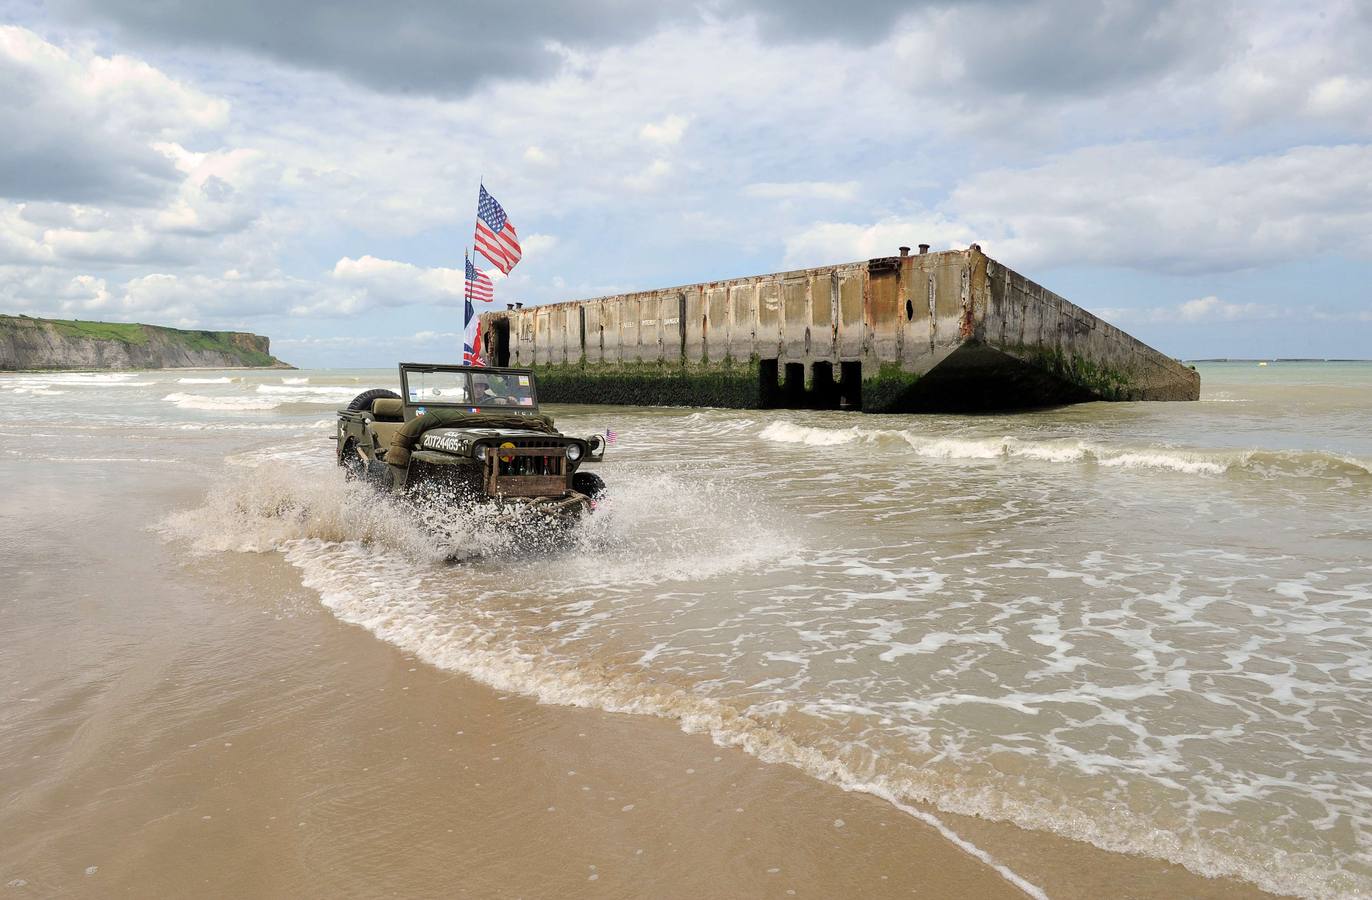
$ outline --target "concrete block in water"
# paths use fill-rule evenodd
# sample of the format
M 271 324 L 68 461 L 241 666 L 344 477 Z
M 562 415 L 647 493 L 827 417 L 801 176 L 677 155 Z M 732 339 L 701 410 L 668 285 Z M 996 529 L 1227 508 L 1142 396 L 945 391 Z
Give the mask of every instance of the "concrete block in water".
M 887 257 L 846 264 L 482 314 L 481 329 L 491 364 L 534 368 L 543 401 L 755 408 L 858 408 L 871 412 L 951 411 L 1020 408 L 1099 400 L 1195 400 L 1199 394 L 1199 374 L 984 255 L 975 244 L 966 250 Z

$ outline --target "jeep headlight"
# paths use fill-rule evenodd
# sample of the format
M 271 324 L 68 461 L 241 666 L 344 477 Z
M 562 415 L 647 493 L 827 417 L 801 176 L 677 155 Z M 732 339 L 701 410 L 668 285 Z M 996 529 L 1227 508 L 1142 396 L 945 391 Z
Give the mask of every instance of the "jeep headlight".
M 567 459 L 572 462 L 576 462 L 582 457 L 582 450 L 579 444 L 572 444 L 567 446 L 566 451 Z
M 474 451 L 475 457 L 480 460 L 484 460 L 486 457 L 488 447 L 483 444 L 477 444 Z

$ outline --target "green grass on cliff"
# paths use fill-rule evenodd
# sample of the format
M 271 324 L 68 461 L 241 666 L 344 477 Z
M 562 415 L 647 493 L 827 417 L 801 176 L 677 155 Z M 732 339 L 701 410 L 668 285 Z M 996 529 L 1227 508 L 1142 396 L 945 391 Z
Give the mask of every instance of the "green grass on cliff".
M 277 362 L 273 357 L 247 346 L 235 340 L 236 332 L 178 331 L 183 343 L 190 348 L 195 350 L 216 351 L 237 356 L 250 366 L 270 366 Z
M 148 340 L 147 333 L 143 325 L 135 323 L 121 323 L 45 319 L 40 321 L 50 323 L 61 335 L 69 337 L 85 337 L 103 340 L 114 340 L 129 344 L 146 344 Z

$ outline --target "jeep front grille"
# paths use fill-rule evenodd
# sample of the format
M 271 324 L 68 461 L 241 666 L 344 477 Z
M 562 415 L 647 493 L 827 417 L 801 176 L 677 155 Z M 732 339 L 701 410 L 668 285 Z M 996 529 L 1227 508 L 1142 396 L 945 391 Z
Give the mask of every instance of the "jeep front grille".
M 485 466 L 485 487 L 488 494 L 494 496 L 527 497 L 564 496 L 570 489 L 571 472 L 567 463 L 565 442 L 552 440 L 519 438 L 501 442 L 515 445 L 511 447 L 492 446 L 486 451 Z

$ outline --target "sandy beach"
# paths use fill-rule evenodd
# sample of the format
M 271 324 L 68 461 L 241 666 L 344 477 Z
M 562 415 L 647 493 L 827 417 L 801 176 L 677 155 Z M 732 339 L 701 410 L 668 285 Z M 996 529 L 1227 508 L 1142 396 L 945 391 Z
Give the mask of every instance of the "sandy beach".
M 547 897 L 1025 896 L 994 869 L 879 798 L 826 786 L 787 765 L 768 765 L 658 719 L 542 705 L 433 668 L 327 614 L 276 554 L 186 564 L 149 532 L 129 528 L 119 549 L 84 553 L 54 592 L 37 577 L 46 562 L 95 545 L 123 514 L 136 520 L 181 494 L 172 491 L 129 505 L 108 503 L 28 532 L 23 553 L 6 557 L 6 581 L 18 587 L 5 606 L 7 633 L 25 640 L 5 656 L 5 784 L 0 816 L 0 875 L 11 896 L 402 896 Z M 1203 879 L 1159 861 L 1117 855 L 1008 826 L 940 814 L 945 823 L 1052 897 L 1249 897 L 1260 893 L 1235 882 Z M 23 624 L 39 605 L 64 607 L 60 633 Z M 14 509 L 35 511 L 46 499 L 40 491 L 19 491 Z M 33 516 L 6 516 L 4 540 L 17 547 L 13 526 Z M 38 705 L 22 695 L 39 687 L 49 699 Z

